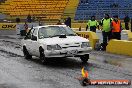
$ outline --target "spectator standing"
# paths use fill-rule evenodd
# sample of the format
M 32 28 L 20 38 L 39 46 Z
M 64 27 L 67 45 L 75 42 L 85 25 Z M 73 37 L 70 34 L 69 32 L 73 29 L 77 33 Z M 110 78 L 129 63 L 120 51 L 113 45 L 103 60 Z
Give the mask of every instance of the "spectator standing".
M 27 22 L 25 22 L 24 27 L 26 34 L 28 31 L 28 26 Z
M 30 13 L 27 17 L 27 22 L 31 23 L 32 21 L 32 19 Z
M 107 14 L 105 14 L 105 17 L 101 20 L 100 25 L 101 25 L 103 29 L 102 30 L 103 41 L 102 46 L 103 46 L 103 50 L 106 50 L 107 43 L 111 38 L 111 24 L 112 18 L 109 18 L 111 17 Z
M 121 22 L 118 18 L 118 15 L 116 15 L 112 17 L 114 17 L 114 18 L 112 22 L 111 21 L 112 34 L 112 39 L 116 39 L 120 40 L 121 38 L 121 31 L 122 29 Z
M 69 26 L 71 29 L 71 18 L 69 16 L 65 21 L 65 25 Z
M 35 22 L 35 16 L 33 14 L 32 21 L 33 22 Z
M 125 27 L 126 30 L 129 30 L 129 25 L 130 19 L 127 14 L 124 19 Z
M 92 15 L 91 20 L 89 20 L 87 24 L 86 30 L 87 32 L 88 27 L 90 27 L 90 31 L 95 32 L 96 32 L 96 30 L 97 26 L 99 30 L 99 24 L 95 18 L 95 16 L 93 16 Z

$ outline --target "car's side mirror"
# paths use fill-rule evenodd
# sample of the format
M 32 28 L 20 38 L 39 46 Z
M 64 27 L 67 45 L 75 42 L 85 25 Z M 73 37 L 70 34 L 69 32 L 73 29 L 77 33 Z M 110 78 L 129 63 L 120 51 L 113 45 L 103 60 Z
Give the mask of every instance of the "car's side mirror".
M 37 41 L 37 36 L 32 35 L 32 36 L 31 40 L 36 41 Z

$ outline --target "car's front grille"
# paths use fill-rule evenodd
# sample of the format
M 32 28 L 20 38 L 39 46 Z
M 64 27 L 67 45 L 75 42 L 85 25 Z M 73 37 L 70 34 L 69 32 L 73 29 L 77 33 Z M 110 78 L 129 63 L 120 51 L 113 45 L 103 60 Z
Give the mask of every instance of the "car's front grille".
M 76 47 L 80 47 L 80 45 L 76 46 L 67 46 L 61 48 L 65 48 Z

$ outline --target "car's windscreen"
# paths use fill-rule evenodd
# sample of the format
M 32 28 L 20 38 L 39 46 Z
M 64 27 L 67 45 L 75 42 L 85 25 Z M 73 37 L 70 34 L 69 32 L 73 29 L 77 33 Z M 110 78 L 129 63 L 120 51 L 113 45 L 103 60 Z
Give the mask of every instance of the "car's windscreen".
M 73 32 L 72 29 L 71 29 L 68 27 L 61 27 L 55 26 L 51 26 L 49 27 L 44 27 L 39 29 L 38 36 L 40 39 L 45 38 L 54 37 L 62 35 L 60 34 L 65 34 L 67 36 L 76 36 L 76 33 Z

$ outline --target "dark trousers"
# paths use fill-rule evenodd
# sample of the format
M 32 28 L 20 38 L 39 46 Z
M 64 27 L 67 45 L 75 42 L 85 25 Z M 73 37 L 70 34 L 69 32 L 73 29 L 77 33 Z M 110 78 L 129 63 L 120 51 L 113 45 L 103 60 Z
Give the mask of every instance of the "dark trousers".
M 103 45 L 102 43 L 103 47 L 103 50 L 106 50 L 107 43 L 111 38 L 111 32 L 107 32 L 103 31 L 102 33 L 103 37 Z
M 125 22 L 125 29 L 128 30 L 129 30 L 129 23 L 127 22 Z
M 113 32 L 112 35 L 112 39 L 116 39 L 121 40 L 121 32 Z
M 96 26 L 90 26 L 90 31 L 95 32 L 96 32 Z
M 103 32 L 105 31 L 102 32 L 103 38 L 103 43 L 106 44 L 107 44 L 107 43 L 111 38 L 111 32 Z

